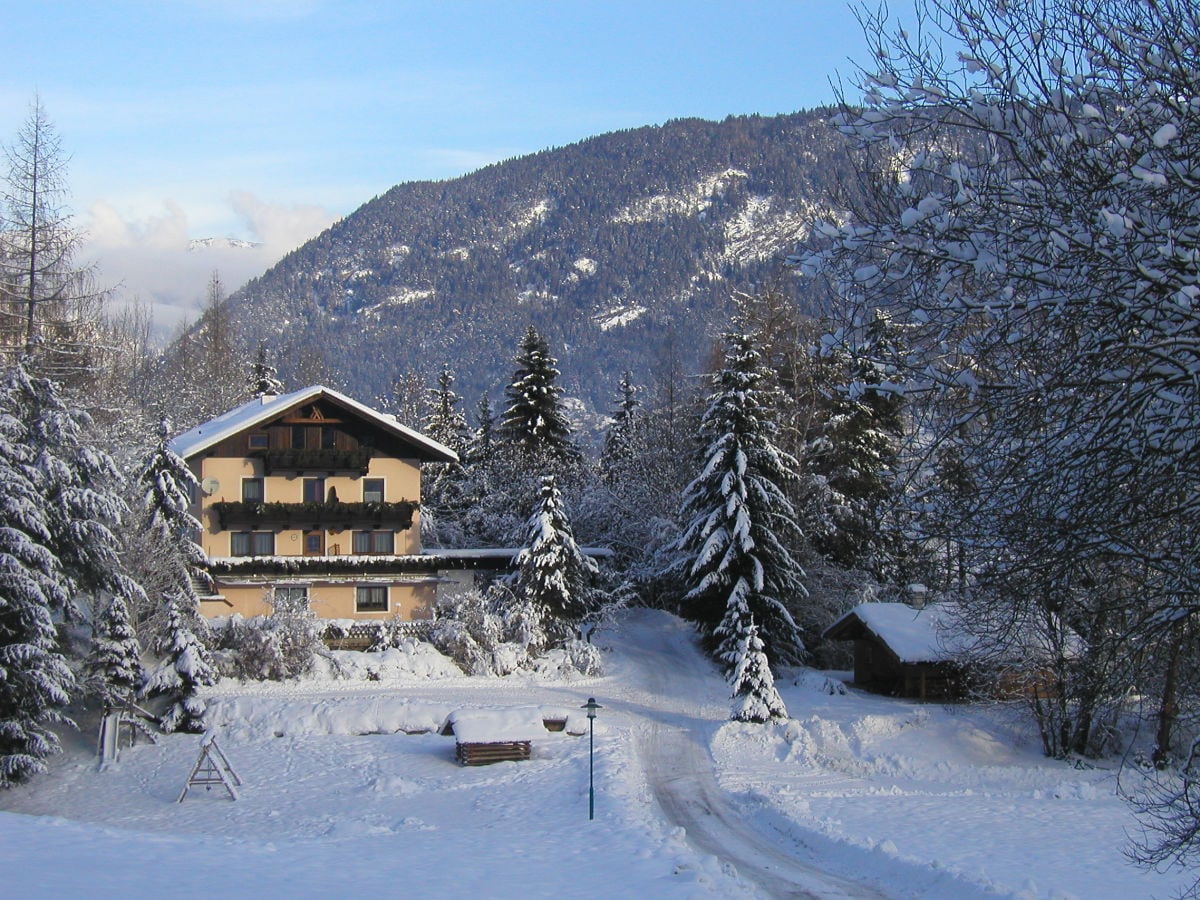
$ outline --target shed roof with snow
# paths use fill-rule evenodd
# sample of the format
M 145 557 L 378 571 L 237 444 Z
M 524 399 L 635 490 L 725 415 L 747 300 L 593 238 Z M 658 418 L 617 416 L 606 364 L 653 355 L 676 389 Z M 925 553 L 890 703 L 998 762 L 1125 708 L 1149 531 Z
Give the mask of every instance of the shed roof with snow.
M 970 641 L 956 625 L 956 608 L 948 604 L 933 604 L 920 608 L 897 602 L 876 602 L 859 604 L 826 629 L 822 635 L 829 640 L 853 640 L 872 637 L 887 647 L 902 664 L 944 662 L 959 658 L 970 648 Z
M 956 607 L 949 604 L 934 604 L 920 608 L 901 603 L 866 603 L 856 606 L 823 632 L 823 637 L 832 640 L 854 640 L 854 684 L 870 690 L 896 695 L 924 699 L 960 697 L 964 688 L 962 658 L 971 647 L 969 638 L 956 624 Z
M 530 741 L 547 735 L 541 708 L 536 706 L 527 707 L 480 709 L 458 709 L 449 714 L 441 730 L 441 734 L 453 734 L 459 743 L 477 743 Z

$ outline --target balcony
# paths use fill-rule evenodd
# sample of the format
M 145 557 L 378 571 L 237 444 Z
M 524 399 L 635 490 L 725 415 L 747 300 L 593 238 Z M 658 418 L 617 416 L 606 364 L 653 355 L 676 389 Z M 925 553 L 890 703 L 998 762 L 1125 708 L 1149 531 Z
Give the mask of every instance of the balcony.
M 411 527 L 416 504 L 409 501 L 389 502 L 340 502 L 304 503 L 221 501 L 212 504 L 211 509 L 216 513 L 221 530 L 226 530 L 236 526 L 255 528 L 333 530 L 352 528 L 366 528 L 379 529 L 385 526 L 390 530 L 405 530 Z
M 360 447 L 352 449 L 271 449 L 250 453 L 252 457 L 262 458 L 265 474 L 270 475 L 276 472 L 318 472 L 330 474 L 348 472 L 363 475 L 367 473 L 371 456 L 371 450 Z

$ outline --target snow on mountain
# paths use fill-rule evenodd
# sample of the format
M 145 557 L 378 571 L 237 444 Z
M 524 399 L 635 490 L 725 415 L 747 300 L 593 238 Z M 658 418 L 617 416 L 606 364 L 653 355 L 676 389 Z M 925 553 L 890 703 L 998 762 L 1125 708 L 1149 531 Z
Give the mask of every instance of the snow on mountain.
M 228 237 L 224 238 L 206 238 L 189 240 L 187 248 L 189 252 L 200 252 L 213 249 L 251 249 L 262 246 L 261 243 Z
M 611 221 L 617 224 L 635 224 L 661 222 L 674 215 L 685 216 L 696 216 L 712 207 L 715 198 L 723 196 L 727 187 L 736 179 L 749 178 L 748 173 L 730 168 L 702 178 L 678 192 L 660 194 L 639 200 L 615 213 Z
M 72 738 L 48 775 L 0 794 L 0 863 L 11 896 L 90 897 L 392 895 L 402 886 L 423 896 L 754 897 L 806 891 L 821 896 L 1078 898 L 1170 896 L 1192 881 L 1186 872 L 1143 873 L 1121 856 L 1134 821 L 1117 792 L 1117 771 L 1106 766 L 1080 767 L 1042 757 L 1022 710 L 1003 706 L 933 705 L 831 690 L 830 676 L 801 669 L 777 683 L 794 718 L 770 727 L 729 723 L 725 685 L 686 624 L 662 612 L 630 611 L 615 630 L 599 635 L 609 670 L 603 677 L 567 680 L 549 673 L 481 679 L 433 662 L 421 644 L 377 654 L 337 654 L 354 679 L 335 679 L 330 669 L 288 684 L 223 682 L 206 694 L 219 745 L 244 783 L 235 802 L 218 788 L 176 801 L 200 750 L 198 735 L 169 735 L 122 751 L 119 761 L 97 772 L 90 729 Z M 454 739 L 435 732 L 453 710 L 482 710 L 495 717 L 533 706 L 576 714 L 571 731 L 580 731 L 580 706 L 595 696 L 595 821 L 588 821 L 589 739 L 563 731 L 534 739 L 532 760 L 467 769 L 454 762 Z
M 593 316 L 593 320 L 602 331 L 606 331 L 612 328 L 630 324 L 646 312 L 646 308 L 638 304 L 620 304 Z
M 831 217 L 826 207 L 836 184 L 851 184 L 848 148 L 821 110 L 774 117 L 740 116 L 717 122 L 689 119 L 609 134 L 510 160 L 449 181 L 401 183 L 333 225 L 230 298 L 235 327 L 248 347 L 267 339 L 287 383 L 310 363 L 313 343 L 338 349 L 325 355 L 325 379 L 363 397 L 388 395 L 400 358 L 407 367 L 450 365 L 468 406 L 508 381 L 517 340 L 529 324 L 546 336 L 560 363 L 564 387 L 595 410 L 606 413 L 620 372 L 629 370 L 640 383 L 648 382 L 667 341 L 687 371 L 697 371 L 706 362 L 712 341 L 729 320 L 732 294 L 776 282 L 781 261 L 804 235 L 809 217 Z M 826 300 L 821 288 L 794 277 L 784 281 L 802 309 L 817 311 Z M 396 302 L 424 289 L 434 292 L 416 302 Z

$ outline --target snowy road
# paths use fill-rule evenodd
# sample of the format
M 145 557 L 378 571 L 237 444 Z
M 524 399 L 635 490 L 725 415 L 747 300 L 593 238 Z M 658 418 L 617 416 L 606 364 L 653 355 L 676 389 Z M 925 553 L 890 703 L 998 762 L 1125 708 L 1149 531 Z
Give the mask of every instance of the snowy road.
M 728 712 L 722 684 L 708 661 L 696 651 L 691 633 L 682 627 L 674 630 L 626 629 L 619 652 L 637 668 L 631 682 L 646 691 L 627 711 L 641 719 L 635 728 L 638 755 L 653 793 L 666 818 L 683 830 L 693 847 L 721 859 L 773 897 L 876 898 L 886 896 L 869 888 L 821 871 L 813 852 L 793 841 L 774 840 L 740 813 L 717 784 L 706 740 L 715 713 L 721 717 Z

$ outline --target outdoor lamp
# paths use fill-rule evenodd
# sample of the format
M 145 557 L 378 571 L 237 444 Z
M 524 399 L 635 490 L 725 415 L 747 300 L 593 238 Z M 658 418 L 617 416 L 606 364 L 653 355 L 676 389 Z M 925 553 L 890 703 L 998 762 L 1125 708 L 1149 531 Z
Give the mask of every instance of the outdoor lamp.
M 589 820 L 594 819 L 594 722 L 596 716 L 596 710 L 603 708 L 600 704 L 596 703 L 595 698 L 589 698 L 587 703 L 580 707 L 587 710 L 587 716 L 589 720 Z

